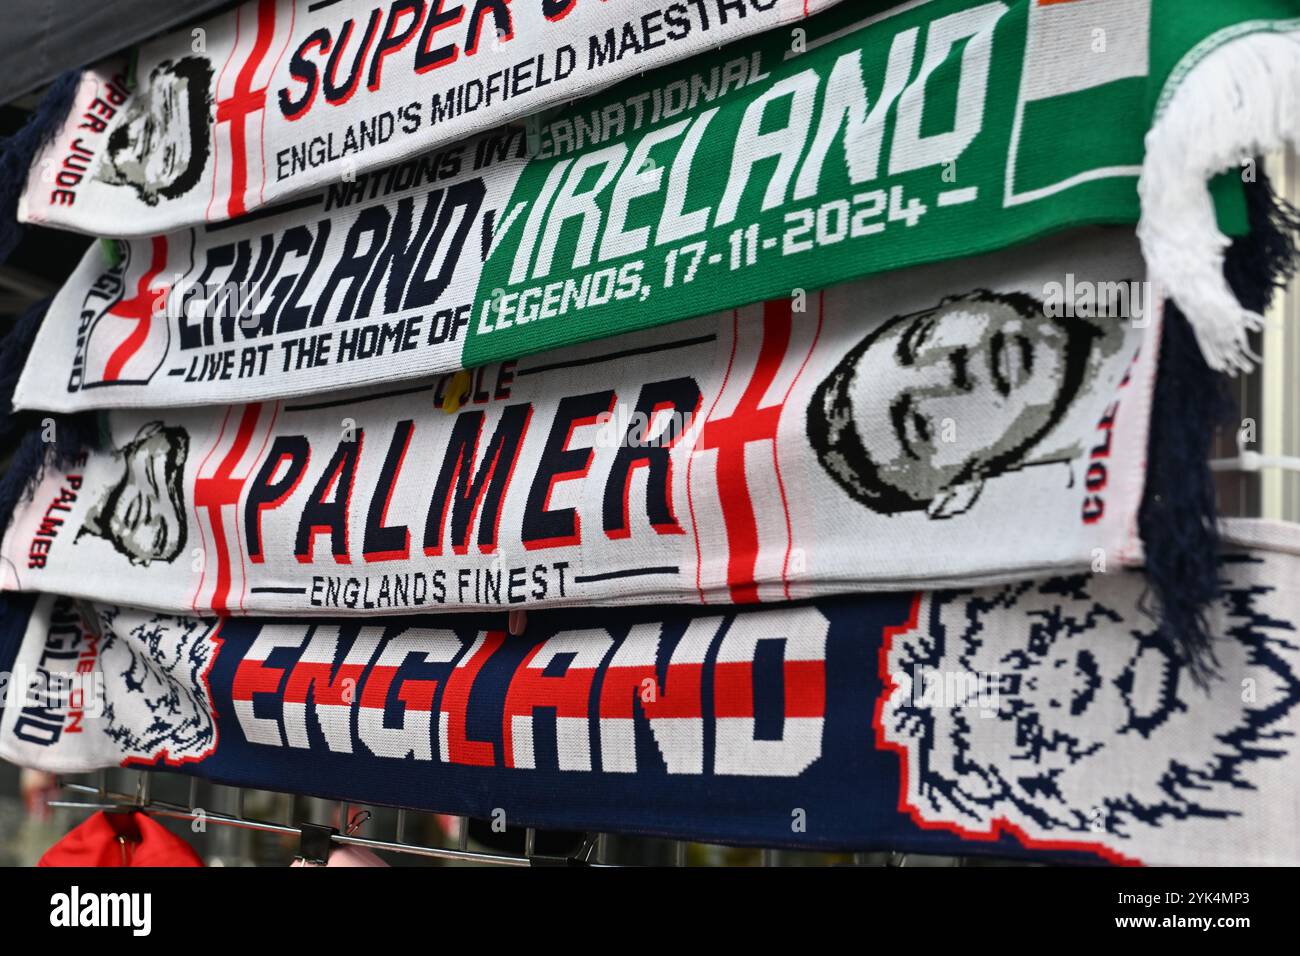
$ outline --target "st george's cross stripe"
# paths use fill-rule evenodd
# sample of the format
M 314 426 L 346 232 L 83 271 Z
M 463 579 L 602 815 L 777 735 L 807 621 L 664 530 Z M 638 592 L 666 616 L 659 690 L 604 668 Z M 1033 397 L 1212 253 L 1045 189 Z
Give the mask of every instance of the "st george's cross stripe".
M 792 27 L 838 0 L 660 0 L 632 5 L 593 0 L 328 0 L 248 0 L 193 26 L 144 42 L 134 56 L 130 80 L 125 61 L 113 58 L 86 71 L 66 127 L 35 164 L 20 210 L 22 219 L 99 235 L 144 237 L 199 223 L 224 221 L 553 108 L 638 74 L 783 25 Z
M 112 411 L 106 416 L 109 444 L 67 470 L 49 467 L 30 499 L 19 506 L 0 549 L 0 585 L 183 612 L 373 614 L 437 609 L 657 602 L 745 603 L 906 586 L 935 586 L 1136 563 L 1142 554 L 1135 520 L 1143 495 L 1151 397 L 1162 317 L 1145 292 L 1137 246 L 1127 230 L 1072 232 L 1034 247 L 881 277 L 678 323 L 671 334 L 640 332 L 477 369 L 463 407 L 447 412 L 451 376 L 292 400 L 214 407 Z
M 1136 222 L 1146 109 L 1190 39 L 1227 16 L 1224 5 L 1193 4 L 1179 31 L 1163 3 L 1149 0 L 1076 0 L 1061 4 L 934 0 L 890 6 L 866 18 L 856 4 L 840 4 L 801 23 L 797 54 L 786 31 L 769 32 L 637 78 L 545 117 L 535 138 L 521 125 L 441 146 L 381 170 L 371 170 L 242 218 L 124 242 L 122 255 L 108 262 L 98 247 L 89 251 L 50 308 L 15 394 L 17 407 L 49 411 L 212 404 L 286 398 L 471 368 L 900 269 L 1026 243 L 1073 225 Z M 1224 191 L 1223 220 L 1245 227 L 1240 182 Z M 144 327 L 119 301 L 152 290 L 155 306 Z M 1261 16 L 1294 0 L 1246 0 Z M 160 240 L 166 264 L 154 270 Z M 1105 36 L 1104 53 L 1089 44 Z

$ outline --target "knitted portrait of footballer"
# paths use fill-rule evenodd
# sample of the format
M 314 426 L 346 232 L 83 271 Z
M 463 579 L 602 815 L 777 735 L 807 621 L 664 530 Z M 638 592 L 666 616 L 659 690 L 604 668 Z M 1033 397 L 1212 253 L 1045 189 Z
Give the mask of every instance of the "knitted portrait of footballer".
M 808 438 L 824 469 L 851 497 L 876 512 L 890 514 L 925 511 L 931 519 L 946 519 L 966 512 L 976 503 L 986 481 L 1011 471 L 1063 458 L 1048 451 L 1048 441 L 1079 395 L 1086 393 L 1104 360 L 1124 344 L 1123 324 L 1117 319 L 1055 318 L 1045 313 L 1044 303 L 1030 295 L 977 290 L 943 299 L 935 308 L 895 317 L 868 334 L 815 390 L 808 412 Z
M 210 146 L 209 110 L 211 103 L 212 66 L 205 57 L 189 56 L 158 64 L 128 105 L 126 119 L 110 133 L 107 149 L 95 178 L 102 182 L 132 187 L 143 202 L 153 207 L 162 198 L 173 199 L 190 191 L 199 181 L 208 161 Z
M 161 422 L 151 422 L 141 427 L 133 439 L 114 453 L 122 467 L 121 474 L 96 506 L 91 510 L 77 536 L 90 535 L 102 538 L 133 564 L 147 565 L 154 561 L 171 562 L 182 552 L 187 536 L 183 477 L 190 439 L 184 428 L 164 426 Z

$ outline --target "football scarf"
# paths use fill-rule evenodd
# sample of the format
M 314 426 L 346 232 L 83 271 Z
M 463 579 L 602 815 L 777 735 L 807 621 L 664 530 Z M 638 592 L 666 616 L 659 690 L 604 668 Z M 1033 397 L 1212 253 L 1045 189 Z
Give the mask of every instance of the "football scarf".
M 1128 230 L 1096 230 L 1044 240 L 1029 257 L 1017 250 L 904 272 L 679 323 L 671 333 L 641 332 L 477 370 L 464 407 L 448 415 L 450 376 L 347 394 L 215 408 L 114 411 L 107 415 L 108 445 L 67 470 L 50 466 L 4 536 L 0 585 L 170 610 L 245 613 L 375 614 L 446 608 L 661 602 L 727 603 L 984 581 L 1132 563 L 1141 558 L 1137 530 L 1160 321 L 1142 283 L 1136 244 Z
M 1204 184 L 1217 173 L 1229 172 L 1250 183 L 1259 178 L 1258 157 L 1300 148 L 1300 2 L 1292 4 L 1285 20 L 1257 19 L 1225 26 L 1195 46 L 1163 87 L 1147 142 L 1141 183 L 1142 217 L 1138 230 L 1153 282 L 1166 289 L 1192 324 L 1208 366 L 1232 373 L 1251 370 L 1258 358 L 1249 345 L 1250 333 L 1264 329 L 1263 308 L 1231 286 L 1232 263 L 1224 264 L 1232 242 L 1218 229 L 1213 204 Z M 1294 261 L 1296 250 L 1294 240 L 1274 246 L 1247 267 L 1254 274 L 1271 263 Z M 1274 220 L 1283 233 L 1300 231 L 1300 217 L 1293 208 Z
M 33 165 L 20 211 L 25 220 L 94 234 L 146 236 L 204 222 L 219 222 L 549 109 L 643 72 L 781 25 L 795 23 L 838 0 L 655 0 L 631 4 L 589 0 L 330 0 L 249 0 L 194 26 L 145 42 L 128 58 L 113 58 L 85 72 L 74 109 L 61 134 Z
M 0 755 L 21 765 L 68 773 L 122 765 L 173 769 L 229 784 L 454 813 L 516 825 L 657 835 L 705 841 L 823 849 L 873 849 L 1082 862 L 1170 864 L 1300 864 L 1300 540 L 1294 526 L 1243 521 L 1228 530 L 1235 547 L 1222 560 L 1223 593 L 1209 613 L 1222 678 L 1203 690 L 1155 638 L 1140 575 L 1130 572 L 1060 577 L 967 590 L 859 596 L 759 609 L 583 609 L 534 613 L 520 637 L 504 633 L 505 614 L 388 619 L 384 622 L 184 618 L 42 596 L 28 619 L 28 598 L 15 600 L 4 627 L 16 682 L 0 724 Z
M 859 4 L 840 4 L 794 31 L 774 31 L 628 82 L 546 118 L 530 157 L 527 130 L 507 129 L 438 147 L 387 169 L 364 172 L 252 217 L 126 241 L 114 262 L 92 248 L 55 301 L 15 395 L 16 407 L 56 411 L 125 406 L 154 407 L 278 399 L 512 360 L 547 349 L 814 289 L 899 267 L 970 256 L 1083 223 L 1135 223 L 1148 104 L 1188 47 L 1217 25 L 1247 15 L 1278 15 L 1292 0 L 1168 4 L 1160 0 L 1074 0 L 1068 3 L 934 1 L 889 6 L 867 17 Z M 1223 218 L 1239 233 L 1244 220 L 1239 187 Z M 112 214 L 117 228 L 140 217 Z

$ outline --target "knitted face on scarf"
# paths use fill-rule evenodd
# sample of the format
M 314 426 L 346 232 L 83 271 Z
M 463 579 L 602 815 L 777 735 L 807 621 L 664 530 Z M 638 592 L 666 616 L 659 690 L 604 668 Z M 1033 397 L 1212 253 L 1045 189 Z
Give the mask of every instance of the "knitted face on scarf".
M 895 687 L 882 712 L 881 733 L 906 753 L 909 800 L 923 818 L 987 830 L 1001 819 L 1041 836 L 1131 835 L 1134 827 L 1195 817 L 1224 818 L 1237 811 L 1236 791 L 1249 787 L 1252 763 L 1285 754 L 1285 746 L 1275 746 L 1277 730 L 1300 703 L 1295 627 L 1255 612 L 1259 592 L 1246 588 L 1226 594 L 1215 650 L 1226 679 L 1206 694 L 1151 627 L 1138 628 L 1141 581 L 1131 580 L 1114 608 L 1098 601 L 1089 577 L 1018 583 L 990 592 L 938 593 L 923 604 L 918 629 L 895 638 L 887 663 Z M 952 695 L 948 686 L 980 687 L 978 695 Z
M 115 742 L 124 759 L 152 761 L 164 756 L 172 763 L 205 757 L 216 743 L 214 710 L 208 691 L 207 674 L 216 653 L 211 620 L 158 615 L 131 630 L 128 638 L 119 637 L 111 626 L 113 614 L 107 622 L 100 663 L 106 682 L 105 733 Z
M 117 185 L 130 185 L 148 205 L 156 205 L 160 196 L 171 199 L 184 194 L 198 182 L 207 161 L 209 148 L 208 114 L 212 71 L 207 59 L 197 57 L 185 57 L 176 62 L 164 61 L 151 72 L 148 82 L 137 91 L 129 106 L 127 120 L 112 131 L 103 163 L 97 174 L 98 180 Z
M 88 516 L 79 534 L 91 534 L 103 538 L 134 564 L 148 565 L 153 560 L 173 561 L 182 550 L 186 540 L 185 503 L 182 483 L 188 448 L 188 434 L 179 427 L 164 427 L 161 422 L 150 422 L 141 428 L 133 440 L 116 452 L 124 467 L 120 478 Z
M 808 436 L 826 470 L 854 499 L 883 514 L 925 510 L 934 518 L 949 518 L 973 506 L 986 480 L 1024 466 L 1064 416 L 1093 373 L 1107 336 L 1079 318 L 1059 320 L 1046 316 L 1041 302 L 1027 295 L 998 295 L 983 290 L 945 300 L 932 310 L 897 317 L 881 325 L 852 350 L 815 392 L 809 411 Z

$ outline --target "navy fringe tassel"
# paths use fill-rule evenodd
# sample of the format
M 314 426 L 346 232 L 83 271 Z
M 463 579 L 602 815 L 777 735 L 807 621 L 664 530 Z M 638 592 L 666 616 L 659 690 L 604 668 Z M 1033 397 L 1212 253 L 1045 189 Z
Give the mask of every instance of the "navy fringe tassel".
M 84 452 L 98 444 L 98 418 L 93 412 L 75 416 L 44 416 L 14 413 L 12 406 L 14 388 L 49 303 L 43 301 L 17 319 L 13 328 L 0 345 L 0 451 L 13 450 L 0 481 L 0 528 L 6 528 L 19 501 L 31 490 L 49 459 L 62 468 L 70 465 Z M 6 261 L 22 238 L 22 228 L 17 219 L 17 206 L 37 152 L 48 144 L 63 124 L 73 104 L 81 76 L 79 69 L 66 72 L 52 83 L 38 106 L 19 132 L 0 140 L 0 264 Z M 53 424 L 53 431 L 45 426 L 47 420 Z
M 65 470 L 74 466 L 81 456 L 100 447 L 100 425 L 97 413 L 85 412 L 73 415 L 34 414 L 22 416 L 31 423 L 18 442 L 0 480 L 0 528 L 7 528 L 16 508 L 34 489 L 48 464 Z
M 1145 492 L 1138 519 L 1146 556 L 1146 576 L 1157 605 L 1159 635 L 1190 670 L 1197 683 L 1206 687 L 1219 668 L 1205 612 L 1220 593 L 1218 519 L 1215 488 L 1209 462 L 1216 428 L 1236 426 L 1239 413 L 1226 376 L 1212 371 L 1204 361 L 1189 322 L 1172 301 L 1165 303 L 1160 359 L 1151 419 Z M 1224 273 L 1239 300 L 1246 307 L 1262 314 L 1276 291 L 1284 287 L 1297 270 L 1300 213 L 1275 194 L 1262 172 L 1257 182 L 1246 184 L 1250 234 L 1234 239 L 1226 255 Z
M 12 328 L 0 343 L 0 449 L 9 447 L 20 430 L 26 426 L 25 416 L 15 414 L 12 405 L 15 388 L 42 322 L 52 300 L 46 299 L 30 307 L 16 319 Z
M 82 71 L 73 70 L 64 73 L 53 82 L 35 111 L 24 126 L 17 133 L 0 141 L 0 263 L 6 261 L 21 238 L 22 228 L 17 220 L 17 207 L 19 198 L 26 184 L 35 154 L 50 141 L 62 125 L 72 106 Z
M 6 528 L 18 504 L 39 479 L 48 460 L 61 468 L 68 468 L 86 451 L 99 447 L 99 420 L 95 412 L 67 415 L 33 412 L 15 412 L 12 406 L 14 390 L 50 301 L 46 300 L 33 306 L 17 319 L 12 329 L 0 343 L 0 450 L 12 449 L 12 455 L 0 480 L 0 528 Z

